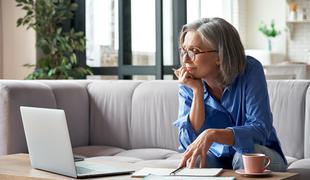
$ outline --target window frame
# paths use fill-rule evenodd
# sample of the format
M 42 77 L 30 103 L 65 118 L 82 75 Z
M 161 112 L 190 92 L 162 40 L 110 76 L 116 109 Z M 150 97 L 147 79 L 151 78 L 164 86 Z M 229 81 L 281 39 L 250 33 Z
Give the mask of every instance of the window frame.
M 186 0 L 172 0 L 172 18 L 173 24 L 172 28 L 173 38 L 173 65 L 164 65 L 163 61 L 164 57 L 163 46 L 163 0 L 156 0 L 155 4 L 156 40 L 155 65 L 148 66 L 132 65 L 131 34 L 131 0 L 118 0 L 119 5 L 118 9 L 119 25 L 119 41 L 118 62 L 118 66 L 114 67 L 90 67 L 94 75 L 102 75 L 113 76 L 117 75 L 119 79 L 132 79 L 132 75 L 154 75 L 156 79 L 163 79 L 164 75 L 173 75 L 175 78 L 172 68 L 178 68 L 180 64 L 178 52 L 178 41 L 180 29 L 186 22 Z M 75 17 L 72 23 L 74 28 L 79 31 L 85 32 L 85 24 L 86 26 L 85 17 L 85 0 L 73 0 L 79 5 L 79 9 L 75 13 Z M 79 65 L 86 66 L 86 50 L 85 52 L 77 54 L 77 60 Z

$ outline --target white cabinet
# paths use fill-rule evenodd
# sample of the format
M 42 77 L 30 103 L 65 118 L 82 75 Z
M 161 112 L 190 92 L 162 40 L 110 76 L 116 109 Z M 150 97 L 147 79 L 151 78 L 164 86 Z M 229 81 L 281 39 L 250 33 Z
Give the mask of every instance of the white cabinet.
M 306 64 L 295 64 L 291 63 L 293 64 L 269 65 L 264 66 L 264 68 L 267 80 L 268 79 L 310 79 L 310 65 Z

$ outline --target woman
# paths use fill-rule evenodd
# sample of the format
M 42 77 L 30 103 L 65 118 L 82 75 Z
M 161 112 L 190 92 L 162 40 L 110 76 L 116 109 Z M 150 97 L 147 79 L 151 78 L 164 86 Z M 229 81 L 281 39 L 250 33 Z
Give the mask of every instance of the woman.
M 243 169 L 242 154 L 255 152 L 267 154 L 272 159 L 268 169 L 275 171 L 286 171 L 287 167 L 287 163 L 280 146 L 275 129 L 272 124 L 273 119 L 270 107 L 266 81 L 262 65 L 255 58 L 244 55 L 244 49 L 237 31 L 231 24 L 220 18 L 205 18 L 184 26 L 180 34 L 180 55 L 182 67 L 175 72 L 180 83 L 179 90 L 179 115 L 178 120 L 174 123 L 179 129 L 179 139 L 180 145 L 179 150 L 184 152 L 180 165 L 193 167 L 197 166 L 206 167 L 237 169 Z

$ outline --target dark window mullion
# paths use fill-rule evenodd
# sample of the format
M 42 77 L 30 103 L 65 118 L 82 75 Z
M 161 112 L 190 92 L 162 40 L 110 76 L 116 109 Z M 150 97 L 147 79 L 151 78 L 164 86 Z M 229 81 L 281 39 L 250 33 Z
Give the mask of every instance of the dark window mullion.
M 179 40 L 179 33 L 183 25 L 186 24 L 187 18 L 186 0 L 172 0 L 173 2 L 173 65 L 178 66 L 180 65 L 178 50 L 179 46 L 178 44 Z
M 74 19 L 68 24 L 69 26 L 64 25 L 66 26 L 64 27 L 68 32 L 72 27 L 73 26 L 76 31 L 80 31 L 84 32 L 84 35 L 86 35 L 86 31 L 85 28 L 86 24 L 85 20 L 86 14 L 85 8 L 86 10 L 85 0 L 72 0 L 72 2 L 78 3 L 79 7 L 74 13 Z M 86 66 L 86 51 L 82 52 L 78 52 L 76 53 L 77 57 L 77 63 L 82 66 Z M 85 45 L 86 47 L 86 44 Z
M 162 0 L 156 0 L 156 15 L 155 13 L 156 21 L 156 53 L 155 57 L 156 61 L 155 63 L 156 67 L 156 79 L 163 79 L 163 5 Z
M 118 63 L 119 67 L 118 69 L 118 73 L 119 79 L 130 79 L 133 78 L 129 76 L 125 76 L 123 72 L 123 65 L 131 65 L 132 63 L 132 58 L 131 37 L 131 0 L 119 0 L 119 11 L 118 9 L 119 17 L 119 46 Z

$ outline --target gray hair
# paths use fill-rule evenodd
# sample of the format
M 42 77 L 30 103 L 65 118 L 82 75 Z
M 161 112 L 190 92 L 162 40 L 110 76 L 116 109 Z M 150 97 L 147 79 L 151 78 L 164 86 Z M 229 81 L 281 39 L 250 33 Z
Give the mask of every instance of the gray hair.
M 244 72 L 245 66 L 245 55 L 244 48 L 242 44 L 238 33 L 236 29 L 229 23 L 223 19 L 219 18 L 202 18 L 202 19 L 195 21 L 192 23 L 184 25 L 180 33 L 180 41 L 179 43 L 182 47 L 186 33 L 190 31 L 198 31 L 203 41 L 207 42 L 213 49 L 218 50 L 219 59 L 220 65 L 220 72 L 217 79 L 218 83 L 223 86 L 227 86 L 231 84 L 238 75 Z

